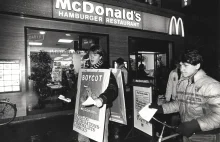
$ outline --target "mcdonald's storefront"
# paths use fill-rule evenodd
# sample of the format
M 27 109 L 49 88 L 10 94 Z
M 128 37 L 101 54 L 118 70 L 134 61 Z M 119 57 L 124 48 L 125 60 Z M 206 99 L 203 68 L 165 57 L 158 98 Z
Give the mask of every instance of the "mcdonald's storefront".
M 88 49 L 91 44 L 98 43 L 103 47 L 107 55 L 105 61 L 109 63 L 111 67 L 114 67 L 114 61 L 119 57 L 124 58 L 129 70 L 133 69 L 131 63 L 137 54 L 150 60 L 153 58 L 144 54 L 152 53 L 165 55 L 165 64 L 170 68 L 174 56 L 178 56 L 184 49 L 184 19 L 184 15 L 169 10 L 161 9 L 142 4 L 135 1 L 127 1 L 126 3 L 109 0 L 102 1 L 96 0 L 83 1 L 79 0 L 45 0 L 31 1 L 25 0 L 18 3 L 12 0 L 8 0 L 0 5 L 0 44 L 1 42 L 0 51 L 0 81 L 0 98 L 9 98 L 11 102 L 16 103 L 18 111 L 17 117 L 21 117 L 31 115 L 32 105 L 38 102 L 37 97 L 33 96 L 34 92 L 34 83 L 29 78 L 32 72 L 31 68 L 33 65 L 30 60 L 31 55 L 41 51 L 45 51 L 49 54 L 53 61 L 57 60 L 57 62 L 63 66 L 67 67 L 70 63 L 74 64 L 76 71 L 81 68 L 80 60 L 82 56 Z M 13 71 L 8 72 L 9 68 L 4 68 L 5 64 L 15 64 L 19 66 L 17 74 L 13 76 Z M 56 41 L 55 39 L 64 38 L 68 39 L 72 38 L 71 44 Z M 144 63 L 149 70 L 155 65 Z M 51 90 L 51 92 L 60 94 L 57 90 Z M 54 112 L 60 113 L 60 109 Z M 53 107 L 52 104 L 47 107 Z M 41 34 L 42 30 L 45 34 Z M 68 108 L 64 110 L 68 112 Z M 60 104 L 54 107 L 59 107 Z

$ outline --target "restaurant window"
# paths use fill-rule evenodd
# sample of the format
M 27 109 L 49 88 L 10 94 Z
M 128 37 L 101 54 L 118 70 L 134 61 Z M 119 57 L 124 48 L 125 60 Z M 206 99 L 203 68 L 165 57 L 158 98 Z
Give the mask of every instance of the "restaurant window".
M 89 47 L 95 44 L 99 44 L 103 48 L 107 55 L 108 55 L 107 42 L 107 36 L 99 34 L 85 33 L 62 31 L 41 29 L 31 28 L 26 28 L 27 61 L 27 65 L 28 69 L 27 74 L 28 89 L 27 102 L 27 115 L 35 114 L 74 109 L 75 105 L 76 91 L 78 75 L 79 70 L 84 67 L 86 61 L 88 57 L 87 54 Z M 70 98 L 72 102 L 68 103 L 59 98 L 64 96 L 66 98 Z M 108 56 L 104 60 L 106 62 L 108 62 Z

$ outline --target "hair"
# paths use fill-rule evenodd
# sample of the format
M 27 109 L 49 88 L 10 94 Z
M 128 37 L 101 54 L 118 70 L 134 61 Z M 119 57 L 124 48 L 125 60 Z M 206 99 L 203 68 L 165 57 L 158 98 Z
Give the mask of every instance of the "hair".
M 138 70 L 144 70 L 145 68 L 144 64 L 140 64 L 138 68 L 140 69 Z
M 71 64 L 69 65 L 74 67 L 74 64 Z
M 117 63 L 120 65 L 124 64 L 124 59 L 120 57 L 120 58 L 117 59 L 116 62 Z
M 180 60 L 180 62 L 183 62 L 188 63 L 192 65 L 195 65 L 200 64 L 200 69 L 203 63 L 203 60 L 202 55 L 199 54 L 198 50 L 187 50 L 182 56 Z
M 98 45 L 92 45 L 89 50 L 88 53 L 93 52 L 95 54 L 99 54 L 100 56 L 104 56 L 104 50 Z

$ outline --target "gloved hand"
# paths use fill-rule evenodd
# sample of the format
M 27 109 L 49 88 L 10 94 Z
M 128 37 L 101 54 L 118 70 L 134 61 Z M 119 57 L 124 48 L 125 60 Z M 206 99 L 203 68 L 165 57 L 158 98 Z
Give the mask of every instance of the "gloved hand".
M 159 113 L 163 114 L 164 113 L 163 110 L 162 106 L 159 106 L 159 105 L 155 103 L 151 103 L 149 106 L 149 108 L 153 108 L 157 109 L 157 112 L 155 113 Z
M 95 102 L 95 106 L 99 107 L 99 108 L 103 106 L 103 100 L 100 98 L 98 98 L 94 100 Z
M 184 122 L 179 125 L 176 131 L 178 131 L 176 132 L 184 136 L 189 137 L 193 135 L 195 133 L 201 131 L 201 129 L 199 125 L 197 120 L 194 119 L 188 122 Z

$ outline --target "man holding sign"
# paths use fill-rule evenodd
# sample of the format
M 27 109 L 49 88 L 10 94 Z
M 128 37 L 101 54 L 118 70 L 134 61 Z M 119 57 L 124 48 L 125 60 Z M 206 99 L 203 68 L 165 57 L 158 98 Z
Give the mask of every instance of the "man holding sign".
M 89 122 L 88 121 L 89 118 L 86 115 L 86 113 L 90 113 L 89 117 L 95 120 L 99 121 L 98 115 L 102 115 L 98 113 L 97 113 L 96 109 L 102 109 L 102 107 L 106 105 L 105 117 L 104 124 L 104 133 L 103 142 L 108 142 L 108 126 L 110 114 L 110 109 L 109 109 L 112 105 L 113 101 L 117 98 L 118 94 L 118 88 L 116 80 L 113 74 L 111 72 L 109 79 L 109 83 L 108 81 L 104 81 L 102 72 L 98 72 L 94 72 L 93 74 L 89 73 L 81 75 L 81 80 L 77 83 L 81 82 L 81 88 L 82 88 L 82 84 L 85 80 L 92 83 L 90 83 L 90 86 L 94 86 L 95 82 L 96 83 L 96 90 L 93 90 L 88 86 L 84 84 L 84 89 L 81 89 L 84 93 L 80 94 L 81 96 L 78 103 L 79 108 L 77 116 L 74 117 L 74 126 L 76 121 L 86 122 L 85 125 L 89 124 L 89 126 L 95 126 L 93 127 L 88 127 L 92 129 L 90 130 L 100 127 Z M 93 45 L 90 49 L 88 53 L 89 55 L 89 59 L 85 64 L 85 68 L 92 69 L 107 69 L 108 67 L 104 64 L 103 59 L 104 53 L 102 48 L 98 45 Z M 88 137 L 79 133 L 78 137 L 78 141 L 81 142 L 88 142 L 90 141 Z M 107 87 L 103 93 L 99 94 L 100 90 L 102 87 L 97 85 L 100 82 L 106 84 L 108 84 Z M 80 105 L 87 105 L 86 102 L 89 97 L 92 101 L 93 106 L 93 110 L 91 110 L 88 105 L 88 107 L 82 106 Z M 79 116 L 82 115 L 83 117 Z M 85 115 L 82 114 L 84 113 Z M 81 119 L 83 118 L 84 120 Z

